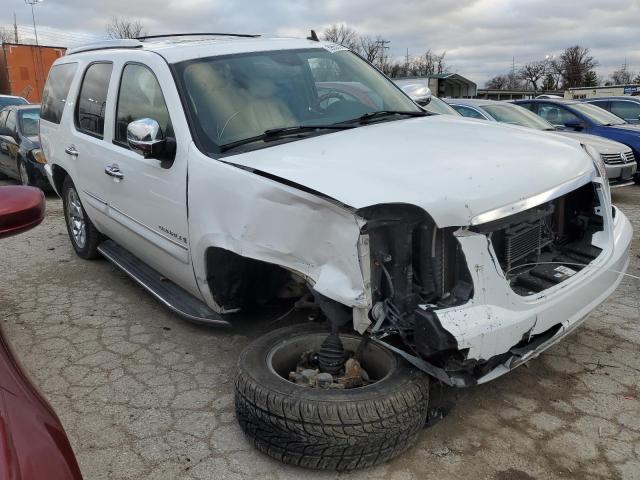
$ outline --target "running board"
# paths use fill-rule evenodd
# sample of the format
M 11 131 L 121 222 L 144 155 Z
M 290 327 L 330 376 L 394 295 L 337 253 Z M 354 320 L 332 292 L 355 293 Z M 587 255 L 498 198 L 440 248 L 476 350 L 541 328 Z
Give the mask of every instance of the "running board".
M 185 319 L 192 322 L 204 325 L 220 327 L 228 327 L 232 325 L 197 298 L 166 278 L 122 247 L 111 240 L 106 240 L 97 247 L 98 251 L 108 260 L 131 278 L 172 311 Z

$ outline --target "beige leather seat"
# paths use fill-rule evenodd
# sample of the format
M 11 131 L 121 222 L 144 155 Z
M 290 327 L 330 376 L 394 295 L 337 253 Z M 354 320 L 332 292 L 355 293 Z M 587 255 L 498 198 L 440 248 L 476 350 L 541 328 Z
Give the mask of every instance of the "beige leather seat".
M 242 115 L 242 110 L 247 108 L 246 101 L 246 96 L 240 94 L 239 88 L 235 87 L 230 75 L 221 68 L 216 68 L 215 63 L 201 62 L 188 67 L 185 72 L 185 81 L 194 109 L 203 126 L 211 126 L 210 130 L 206 132 L 215 143 L 225 143 L 251 135 L 251 125 L 247 125 L 247 114 Z
M 298 123 L 295 117 L 283 100 L 276 95 L 276 86 L 269 78 L 253 78 L 249 84 L 249 93 L 251 96 L 250 106 L 253 123 L 260 133 L 266 130 L 281 127 L 292 126 Z

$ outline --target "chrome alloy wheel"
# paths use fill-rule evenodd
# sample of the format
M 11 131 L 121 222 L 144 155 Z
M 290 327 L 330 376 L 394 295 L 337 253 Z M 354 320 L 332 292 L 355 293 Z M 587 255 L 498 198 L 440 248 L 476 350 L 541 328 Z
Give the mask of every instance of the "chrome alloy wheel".
M 84 249 L 87 240 L 86 233 L 86 225 L 83 210 L 77 193 L 74 188 L 70 188 L 67 193 L 67 220 L 73 241 L 79 249 Z
M 20 161 L 18 166 L 20 179 L 22 184 L 23 185 L 28 186 L 30 183 L 29 175 L 25 163 L 22 161 Z

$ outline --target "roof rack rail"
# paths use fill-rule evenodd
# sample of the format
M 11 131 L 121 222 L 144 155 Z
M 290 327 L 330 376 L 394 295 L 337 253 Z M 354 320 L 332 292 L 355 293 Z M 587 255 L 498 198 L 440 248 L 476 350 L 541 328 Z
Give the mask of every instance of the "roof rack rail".
M 232 37 L 255 38 L 262 36 L 258 34 L 250 34 L 228 33 L 202 32 L 204 33 L 180 33 L 168 34 L 148 35 L 135 38 L 140 41 L 149 40 L 147 39 L 164 38 L 178 37 L 189 36 L 228 36 Z
M 127 48 L 140 48 L 144 45 L 139 40 L 135 39 L 115 39 L 113 40 L 106 40 L 87 44 L 67 50 L 66 55 L 70 55 L 82 52 L 97 50 Z

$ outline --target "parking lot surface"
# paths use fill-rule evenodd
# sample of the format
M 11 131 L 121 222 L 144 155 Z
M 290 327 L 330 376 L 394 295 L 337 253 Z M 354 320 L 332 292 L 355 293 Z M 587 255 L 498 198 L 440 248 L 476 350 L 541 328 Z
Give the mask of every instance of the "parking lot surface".
M 59 198 L 49 195 L 46 221 L 33 231 L 1 241 L 0 318 L 3 329 L 27 371 L 54 407 L 67 431 L 85 479 L 299 479 L 477 479 L 518 480 L 564 478 L 640 479 L 640 282 L 630 278 L 576 332 L 528 364 L 491 383 L 455 392 L 457 403 L 449 416 L 433 427 L 423 431 L 416 446 L 402 456 L 378 468 L 353 473 L 311 472 L 285 466 L 257 452 L 244 438 L 233 416 L 233 380 L 238 352 L 261 332 L 273 327 L 280 312 L 270 311 L 238 319 L 238 328 L 223 331 L 193 326 L 172 314 L 105 260 L 87 262 L 75 257 L 67 237 Z M 631 254 L 630 274 L 640 275 L 640 185 L 614 191 L 613 200 L 630 217 L 636 232 Z

